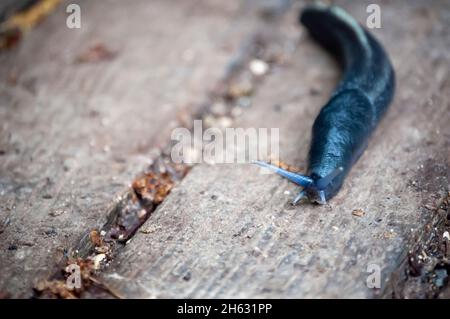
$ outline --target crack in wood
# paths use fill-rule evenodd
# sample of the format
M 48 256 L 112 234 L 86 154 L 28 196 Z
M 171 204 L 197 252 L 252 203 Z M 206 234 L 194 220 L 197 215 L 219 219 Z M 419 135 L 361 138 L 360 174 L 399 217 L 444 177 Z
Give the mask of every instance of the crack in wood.
M 107 221 L 100 230 L 91 230 L 85 234 L 60 263 L 62 271 L 55 274 L 48 280 L 41 281 L 35 288 L 36 296 L 41 297 L 53 296 L 64 298 L 78 297 L 91 288 L 93 294 L 92 284 L 95 280 L 95 272 L 104 269 L 114 257 L 134 235 L 169 194 L 172 189 L 181 182 L 191 168 L 191 164 L 174 164 L 170 158 L 170 151 L 174 141 L 170 141 L 161 151 L 144 173 L 137 177 L 132 183 L 132 187 L 123 194 L 113 206 L 108 215 Z M 180 114 L 178 118 L 179 124 L 193 131 L 192 123 L 196 119 L 202 120 L 207 128 L 217 124 L 218 119 L 226 117 L 232 120 L 236 114 L 236 107 L 246 109 L 247 105 L 235 106 L 244 103 L 255 92 L 265 76 L 255 76 L 248 70 L 247 65 L 254 59 L 262 60 L 269 64 L 274 65 L 282 62 L 278 52 L 269 46 L 273 35 L 262 32 L 255 32 L 244 41 L 241 48 L 228 64 L 222 78 L 207 96 L 206 100 L 196 114 Z M 72 262 L 82 266 L 90 274 L 84 276 L 83 285 L 86 289 L 78 289 L 74 294 L 61 288 L 68 276 L 64 268 Z M 100 254 L 106 254 L 101 266 L 95 266 L 92 262 Z M 222 110 L 218 110 L 213 107 L 219 103 L 226 105 Z M 100 235 L 101 239 L 93 240 L 92 235 L 93 231 Z M 117 294 L 106 289 L 102 290 L 117 298 Z M 102 284 L 96 281 L 98 287 Z

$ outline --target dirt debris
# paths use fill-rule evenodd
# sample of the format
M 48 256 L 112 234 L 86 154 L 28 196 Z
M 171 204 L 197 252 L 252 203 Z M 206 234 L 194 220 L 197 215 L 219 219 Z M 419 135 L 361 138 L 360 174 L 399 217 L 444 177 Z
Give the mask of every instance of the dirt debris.
M 357 217 L 361 217 L 365 215 L 365 212 L 361 209 L 356 209 L 352 211 L 352 215 Z
M 397 234 L 394 230 L 390 230 L 390 231 L 385 232 L 381 234 L 381 238 L 384 239 L 392 239 L 396 237 L 397 235 Z
M 427 225 L 422 238 L 415 240 L 416 244 L 408 253 L 405 270 L 404 278 L 397 283 L 398 288 L 393 292 L 393 298 L 439 298 L 447 293 L 450 288 L 449 284 L 450 280 L 450 243 L 449 239 L 450 225 L 450 191 L 440 204 L 435 205 L 436 207 L 431 213 L 437 215 L 436 223 Z
M 283 169 L 291 172 L 300 173 L 305 171 L 305 169 L 301 167 L 297 167 L 292 165 L 290 165 L 280 160 L 271 160 L 270 163 Z
M 75 61 L 78 63 L 96 63 L 104 61 L 108 61 L 113 59 L 117 56 L 117 52 L 113 51 L 107 47 L 104 43 L 96 43 L 96 44 L 90 47 L 84 52 L 79 55 L 76 59 Z
M 90 239 L 93 245 L 97 247 L 101 246 L 103 245 L 103 241 L 98 230 L 92 230 L 90 233 Z
M 140 232 L 144 234 L 150 234 L 155 232 L 159 230 L 160 229 L 162 228 L 159 226 L 150 225 L 149 227 L 143 228 L 140 229 Z
M 172 163 L 169 159 L 168 154 L 164 154 L 154 162 L 147 171 L 133 181 L 131 190 L 111 214 L 113 220 L 104 230 L 108 241 L 115 240 L 122 243 L 128 241 L 156 208 L 167 196 L 175 185 L 186 175 L 190 168 L 188 165 L 176 164 Z
M 0 50 L 5 49 L 9 49 L 15 47 L 19 42 L 22 37 L 22 32 L 18 29 L 7 29 L 0 31 Z
M 121 297 L 96 278 L 96 274 L 104 268 L 108 266 L 113 257 L 117 245 L 126 243 L 134 234 L 169 193 L 173 186 L 181 180 L 189 170 L 189 166 L 176 164 L 169 161 L 167 153 L 163 155 L 155 161 L 144 174 L 135 179 L 129 192 L 121 198 L 110 214 L 109 222 L 100 231 L 96 229 L 90 230 L 86 241 L 82 241 L 79 247 L 71 250 L 61 273 L 55 275 L 53 279 L 40 281 L 35 287 L 36 296 L 43 298 L 60 298 L 69 299 L 81 297 L 83 293 L 93 285 L 107 292 L 117 298 Z M 74 289 L 69 289 L 66 282 L 71 273 L 67 267 L 74 264 L 80 268 L 82 288 Z
M 168 194 L 174 185 L 174 183 L 171 177 L 167 172 L 159 174 L 152 172 L 148 172 L 134 181 L 132 187 L 133 189 L 140 198 L 144 200 L 149 201 L 155 204 L 160 204 Z M 141 210 L 139 212 L 140 216 L 145 217 Z
M 265 74 L 266 74 L 269 69 L 269 65 L 264 61 L 259 59 L 255 59 L 250 62 L 249 67 L 252 73 L 256 76 L 261 76 Z
M 90 260 L 84 260 L 79 258 L 74 260 L 70 259 L 67 262 L 59 277 L 51 280 L 44 280 L 39 282 L 34 289 L 38 296 L 42 298 L 52 298 L 75 299 L 80 295 L 80 293 L 90 285 L 90 279 L 93 275 L 95 270 L 93 262 Z M 76 265 L 79 267 L 80 275 L 80 288 L 71 288 L 66 284 L 73 272 L 70 267 L 72 265 Z
M 97 273 L 107 266 L 112 257 L 113 251 L 113 244 L 105 241 L 104 237 L 106 233 L 95 230 L 91 230 L 89 234 L 89 240 L 93 247 L 88 256 L 83 258 L 78 250 L 73 250 L 66 254 L 67 258 L 65 264 L 60 273 L 55 274 L 51 279 L 38 282 L 34 289 L 37 297 L 42 298 L 51 298 L 74 299 L 81 297 L 82 294 L 93 285 L 107 292 L 117 298 L 121 298 L 96 278 Z M 78 266 L 80 285 L 78 289 L 74 284 L 74 288 L 67 284 L 69 280 L 76 280 L 71 277 L 74 273 L 74 265 Z
M 56 279 L 40 281 L 34 288 L 37 296 L 41 298 L 46 298 L 53 299 L 57 298 L 64 299 L 76 299 L 81 297 L 83 292 L 92 286 L 95 286 L 105 291 L 115 298 L 121 299 L 123 298 L 107 285 L 95 278 L 95 274 L 98 269 L 96 266 L 96 260 L 88 259 L 89 260 L 78 259 L 76 260 L 69 260 L 67 263 L 67 267 L 64 268 L 60 277 Z M 70 266 L 78 265 L 80 273 L 80 288 L 71 288 L 67 283 L 68 280 L 72 280 L 73 270 Z M 106 257 L 102 256 L 100 257 L 104 258 Z
M 230 84 L 226 93 L 225 98 L 232 101 L 242 97 L 247 97 L 252 95 L 254 90 L 252 80 L 246 77 L 240 78 L 235 82 Z

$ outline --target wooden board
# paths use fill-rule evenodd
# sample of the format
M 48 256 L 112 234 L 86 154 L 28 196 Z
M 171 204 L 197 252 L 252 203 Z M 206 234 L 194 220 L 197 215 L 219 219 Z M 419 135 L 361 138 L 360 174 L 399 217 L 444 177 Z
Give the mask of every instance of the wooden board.
M 264 51 L 275 51 L 280 58 L 273 61 L 268 74 L 254 84 L 250 106 L 241 110 L 232 120 L 232 127 L 280 128 L 280 159 L 296 166 L 305 167 L 312 122 L 339 79 L 339 71 L 332 58 L 314 43 L 297 23 L 297 13 L 303 2 L 294 4 L 287 13 L 274 20 L 271 16 L 287 8 L 286 1 L 156 1 L 136 1 L 128 3 L 113 1 L 78 1 L 82 9 L 82 29 L 70 30 L 65 27 L 65 3 L 48 19 L 25 37 L 18 48 L 0 55 L 0 252 L 0 292 L 16 297 L 30 297 L 35 283 L 58 272 L 64 252 L 78 245 L 81 237 L 94 228 L 101 228 L 111 210 L 137 174 L 145 170 L 159 148 L 168 144 L 172 128 L 180 125 L 180 113 L 195 114 L 201 110 L 210 93 L 242 53 L 248 54 L 247 44 L 254 44 L 264 38 Z M 341 192 L 325 207 L 305 204 L 293 208 L 289 203 L 299 189 L 277 176 L 260 174 L 258 169 L 247 164 L 213 166 L 202 164 L 194 167 L 151 216 L 126 246 L 118 250 L 109 266 L 97 275 L 100 280 L 122 297 L 248 297 L 296 298 L 301 297 L 389 297 L 398 293 L 399 274 L 403 274 L 408 251 L 441 216 L 434 208 L 449 190 L 450 163 L 449 142 L 449 39 L 448 35 L 450 7 L 448 1 L 413 1 L 407 3 L 382 2 L 382 29 L 373 31 L 391 55 L 397 74 L 398 89 L 394 103 L 372 139 L 368 149 L 351 172 Z M 365 22 L 367 2 L 335 1 L 361 21 Z M 370 264 L 381 266 L 382 289 L 369 289 L 366 284 Z M 84 297 L 102 297 L 95 291 L 87 291 Z M 76 62 L 80 60 L 94 60 L 99 50 L 101 61 Z M 359 217 L 351 214 L 356 208 L 365 212 Z M 246 64 L 237 66 L 240 72 L 248 72 Z
M 58 270 L 57 265 L 66 251 L 75 246 L 81 236 L 93 228 L 103 225 L 111 207 L 115 206 L 115 199 L 127 189 L 134 177 L 148 165 L 156 150 L 168 140 L 181 112 L 193 113 L 200 106 L 205 94 L 223 75 L 232 53 L 238 50 L 243 40 L 254 26 L 252 14 L 237 1 L 193 1 L 171 2 L 162 1 L 134 1 L 130 5 L 115 1 L 80 1 L 82 25 L 81 29 L 67 29 L 66 22 L 65 3 L 36 29 L 26 35 L 18 47 L 0 56 L 1 85 L 0 90 L 0 150 L 0 223 L 1 227 L 0 290 L 15 296 L 28 297 L 36 283 Z
M 374 297 L 391 296 L 396 282 L 390 277 L 405 258 L 412 243 L 435 217 L 424 205 L 434 205 L 446 194 L 449 184 L 449 100 L 445 93 L 449 89 L 448 70 L 448 57 L 443 39 L 448 22 L 445 17 L 445 5 L 417 3 L 406 6 L 397 2 L 383 5 L 383 28 L 374 32 L 391 54 L 398 78 L 398 88 L 394 104 L 371 141 L 369 148 L 351 172 L 341 192 L 326 207 L 306 204 L 293 208 L 289 203 L 298 191 L 296 187 L 277 176 L 260 175 L 258 169 L 249 165 L 200 165 L 191 172 L 142 227 L 151 229 L 151 233 L 138 233 L 125 248 L 101 278 L 119 294 L 126 297 L 228 298 L 251 297 L 289 298 L 306 297 L 313 298 Z M 252 107 L 234 123 L 234 127 L 279 127 L 281 138 L 281 159 L 301 167 L 305 165 L 312 122 L 337 81 L 338 71 L 332 60 L 307 37 L 303 36 L 287 65 L 281 66 L 269 74 L 253 98 Z M 381 268 L 381 289 L 369 289 L 366 283 L 373 263 Z M 365 3 L 339 2 L 362 22 L 365 18 Z M 282 23 L 295 29 L 296 13 L 288 15 Z M 360 218 L 351 214 L 359 208 L 366 213 Z M 281 35 L 290 34 L 282 28 Z

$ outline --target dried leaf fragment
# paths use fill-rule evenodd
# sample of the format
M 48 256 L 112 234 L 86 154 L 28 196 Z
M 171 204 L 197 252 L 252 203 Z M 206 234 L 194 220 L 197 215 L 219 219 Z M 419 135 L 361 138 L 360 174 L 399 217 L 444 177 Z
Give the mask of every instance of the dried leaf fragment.
M 116 56 L 116 52 L 114 52 L 106 47 L 103 43 L 98 43 L 93 46 L 89 48 L 84 52 L 81 54 L 76 58 L 76 62 L 81 63 L 95 63 L 103 61 L 111 60 L 112 59 Z
M 99 247 L 103 245 L 103 241 L 98 230 L 92 230 L 90 233 L 90 239 L 93 245 L 97 247 Z
M 149 172 L 135 180 L 132 185 L 133 189 L 141 198 L 149 200 L 155 204 L 161 203 L 168 194 L 172 188 L 174 184 L 171 177 L 168 173 L 159 173 Z
M 352 211 L 352 215 L 357 217 L 361 217 L 365 215 L 365 212 L 361 209 L 356 209 Z

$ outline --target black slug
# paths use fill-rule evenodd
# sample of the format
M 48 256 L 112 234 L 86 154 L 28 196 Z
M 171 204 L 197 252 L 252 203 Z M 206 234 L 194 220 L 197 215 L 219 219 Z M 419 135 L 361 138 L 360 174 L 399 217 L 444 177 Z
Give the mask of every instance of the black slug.
M 277 173 L 300 185 L 304 188 L 294 200 L 293 205 L 306 196 L 310 201 L 324 204 L 339 191 L 348 172 L 364 151 L 366 147 L 370 136 L 386 111 L 393 97 L 395 89 L 395 74 L 389 58 L 379 42 L 352 17 L 339 7 L 331 6 L 313 5 L 306 8 L 301 12 L 299 21 L 309 30 L 312 37 L 322 46 L 336 56 L 344 71 L 342 79 L 327 103 L 321 110 L 312 127 L 312 137 L 309 154 L 307 176 L 292 173 L 272 165 L 258 161 L 254 163 L 272 169 Z

